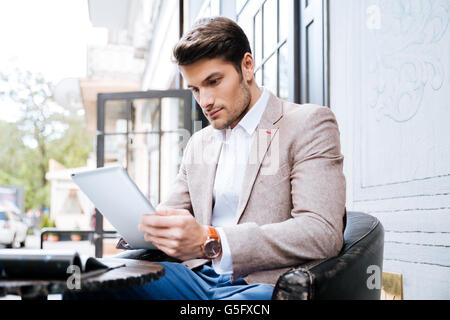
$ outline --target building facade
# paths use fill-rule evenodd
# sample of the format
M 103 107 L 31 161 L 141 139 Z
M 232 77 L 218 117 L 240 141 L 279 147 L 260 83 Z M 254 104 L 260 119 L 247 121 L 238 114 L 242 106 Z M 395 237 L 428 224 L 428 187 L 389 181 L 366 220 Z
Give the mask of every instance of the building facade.
M 256 64 L 256 81 L 280 97 L 296 103 L 313 103 L 330 107 L 336 115 L 339 124 L 347 187 L 347 210 L 362 211 L 378 217 L 385 229 L 385 246 L 383 271 L 402 274 L 404 299 L 450 299 L 450 143 L 447 123 L 450 118 L 450 2 L 446 0 L 417 1 L 413 0 L 198 0 L 154 0 L 147 19 L 151 33 L 144 54 L 145 65 L 139 84 L 140 92 L 184 89 L 184 84 L 172 60 L 172 48 L 180 37 L 199 18 L 219 15 L 229 17 L 240 24 L 249 38 Z M 170 190 L 170 183 L 177 171 L 182 152 L 182 145 L 176 141 L 162 142 L 172 132 L 183 128 L 183 116 L 186 112 L 178 100 L 144 99 L 122 99 L 119 106 L 104 120 L 111 125 L 110 146 L 105 141 L 105 149 L 115 154 L 110 162 L 130 164 L 134 160 L 134 175 L 153 203 L 163 199 Z M 202 120 L 199 110 L 192 107 L 192 120 Z M 161 170 L 165 160 L 176 158 L 176 162 Z M 133 6 L 147 6 L 149 1 L 139 0 Z M 162 126 L 167 130 L 165 137 L 161 137 Z M 135 8 L 129 12 L 146 12 Z M 118 150 L 124 150 L 119 158 Z

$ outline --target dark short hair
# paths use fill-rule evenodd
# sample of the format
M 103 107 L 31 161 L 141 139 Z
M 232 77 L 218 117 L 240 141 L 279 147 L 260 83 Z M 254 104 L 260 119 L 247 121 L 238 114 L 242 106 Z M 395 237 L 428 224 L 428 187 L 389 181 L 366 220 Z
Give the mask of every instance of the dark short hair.
M 231 19 L 219 17 L 200 19 L 189 32 L 182 37 L 173 49 L 173 53 L 176 63 L 181 66 L 189 65 L 205 58 L 213 59 L 214 58 L 221 58 L 228 62 L 231 62 L 239 73 L 242 72 L 241 67 L 242 59 L 246 53 L 251 53 L 250 45 L 247 37 L 241 27 Z

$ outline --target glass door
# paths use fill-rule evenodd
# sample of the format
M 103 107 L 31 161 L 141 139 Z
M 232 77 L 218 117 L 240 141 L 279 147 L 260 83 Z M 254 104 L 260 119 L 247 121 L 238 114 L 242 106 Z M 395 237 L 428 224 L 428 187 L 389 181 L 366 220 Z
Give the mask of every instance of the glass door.
M 200 114 L 194 110 L 193 98 L 190 90 L 169 90 L 167 91 L 156 91 L 116 93 L 102 93 L 98 95 L 97 108 L 97 131 L 96 138 L 97 160 L 97 167 L 120 165 L 124 167 L 140 189 L 155 207 L 169 193 L 170 187 L 178 172 L 184 148 L 195 127 L 196 115 Z M 95 220 L 95 234 L 102 235 L 115 229 L 96 209 Z M 95 253 L 97 257 L 103 257 L 104 236 L 99 236 L 95 241 Z

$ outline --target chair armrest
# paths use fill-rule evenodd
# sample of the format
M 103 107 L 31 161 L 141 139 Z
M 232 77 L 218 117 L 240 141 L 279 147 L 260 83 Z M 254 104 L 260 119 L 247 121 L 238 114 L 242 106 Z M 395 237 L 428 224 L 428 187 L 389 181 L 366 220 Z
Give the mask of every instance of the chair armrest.
M 312 282 L 313 284 L 312 275 L 310 270 L 313 266 L 321 263 L 326 260 L 320 260 L 316 261 L 312 261 L 291 269 L 279 277 L 273 293 L 272 300 L 310 300 L 312 295 L 310 291 L 312 288 Z
M 381 223 L 377 223 L 369 232 L 350 245 L 344 247 L 343 251 L 336 257 L 318 261 L 313 261 L 290 270 L 281 276 L 278 280 L 273 293 L 272 299 L 287 300 L 325 300 L 329 299 L 336 300 L 375 300 L 380 299 L 381 291 L 381 276 L 383 260 L 384 232 Z M 377 266 L 380 273 L 379 276 L 380 287 L 374 288 L 368 285 L 368 281 L 372 274 L 368 268 L 371 266 Z

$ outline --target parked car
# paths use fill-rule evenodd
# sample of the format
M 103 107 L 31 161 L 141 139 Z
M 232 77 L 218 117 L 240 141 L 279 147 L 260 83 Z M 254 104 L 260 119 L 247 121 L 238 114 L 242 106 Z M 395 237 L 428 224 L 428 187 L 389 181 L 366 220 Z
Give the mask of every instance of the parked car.
M 4 208 L 0 207 L 0 245 L 4 245 L 10 248 L 17 248 L 25 246 L 25 242 L 27 235 L 28 227 L 26 223 L 22 220 L 19 214 L 11 210 Z

